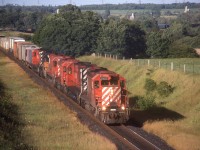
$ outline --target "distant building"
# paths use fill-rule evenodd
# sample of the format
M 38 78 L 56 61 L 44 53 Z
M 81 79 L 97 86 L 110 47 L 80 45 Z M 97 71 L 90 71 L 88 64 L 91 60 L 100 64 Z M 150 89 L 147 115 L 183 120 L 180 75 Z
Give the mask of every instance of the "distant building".
M 59 9 L 57 9 L 56 12 L 56 14 L 59 14 Z
M 130 20 L 134 20 L 135 18 L 135 14 L 133 12 L 131 16 L 130 15 Z
M 184 13 L 188 13 L 189 11 L 188 7 L 186 5 L 185 8 Z
M 195 48 L 196 53 L 200 56 L 200 48 Z

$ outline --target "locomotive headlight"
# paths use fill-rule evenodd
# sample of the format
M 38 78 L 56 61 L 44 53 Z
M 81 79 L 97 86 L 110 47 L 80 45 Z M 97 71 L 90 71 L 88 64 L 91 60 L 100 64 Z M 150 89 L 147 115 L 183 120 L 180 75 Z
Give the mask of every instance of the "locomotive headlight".
M 105 105 L 104 107 L 103 105 L 102 110 L 105 111 L 106 109 Z
M 125 110 L 125 106 L 123 104 L 121 107 L 122 110 Z

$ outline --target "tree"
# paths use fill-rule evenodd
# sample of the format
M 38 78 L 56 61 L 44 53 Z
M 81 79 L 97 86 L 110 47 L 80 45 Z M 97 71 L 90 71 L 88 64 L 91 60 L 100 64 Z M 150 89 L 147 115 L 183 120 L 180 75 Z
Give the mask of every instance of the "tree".
M 50 49 L 57 53 L 60 53 L 69 55 L 74 56 L 78 56 L 86 54 L 89 54 L 93 52 L 97 44 L 96 43 L 97 37 L 99 33 L 99 29 L 100 19 L 98 15 L 93 12 L 86 12 L 82 13 L 76 6 L 68 5 L 60 8 L 61 12 L 60 14 L 56 14 L 50 15 L 43 20 L 40 25 L 36 32 L 34 37 L 34 41 L 46 49 Z
M 169 56 L 167 57 L 174 58 L 191 58 L 198 57 L 198 56 L 193 48 L 189 46 L 182 42 L 182 40 L 177 40 L 179 41 L 176 41 L 172 44 L 171 45 L 169 48 Z
M 128 20 L 121 20 L 119 21 L 111 19 L 101 24 L 100 34 L 97 43 L 97 48 L 96 52 L 103 53 L 107 53 L 115 55 L 124 56 L 131 58 L 141 57 L 144 56 L 146 48 L 145 39 L 145 33 L 137 26 L 132 22 Z
M 148 56 L 150 56 L 152 58 L 164 58 L 168 57 L 168 51 L 170 43 L 170 40 L 167 38 L 162 36 L 162 33 L 158 32 L 152 32 L 148 34 L 147 39 L 147 47 L 148 47 L 146 52 Z

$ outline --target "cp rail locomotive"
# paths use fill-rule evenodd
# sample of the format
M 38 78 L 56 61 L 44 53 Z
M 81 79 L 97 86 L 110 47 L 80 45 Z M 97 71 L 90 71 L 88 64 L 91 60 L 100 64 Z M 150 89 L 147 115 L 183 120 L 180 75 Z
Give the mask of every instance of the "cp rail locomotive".
M 3 50 L 7 53 L 11 54 L 17 59 L 21 61 L 26 65 L 38 73 L 38 75 L 44 78 L 53 84 L 57 88 L 69 96 L 84 108 L 89 111 L 93 113 L 96 117 L 106 124 L 122 123 L 126 123 L 129 118 L 129 105 L 126 86 L 126 82 L 124 78 L 120 75 L 116 73 L 88 62 L 82 62 L 71 57 L 70 56 L 58 55 L 51 53 L 49 53 L 36 45 L 30 42 L 26 42 L 23 38 L 17 37 L 0 37 L 0 45 Z

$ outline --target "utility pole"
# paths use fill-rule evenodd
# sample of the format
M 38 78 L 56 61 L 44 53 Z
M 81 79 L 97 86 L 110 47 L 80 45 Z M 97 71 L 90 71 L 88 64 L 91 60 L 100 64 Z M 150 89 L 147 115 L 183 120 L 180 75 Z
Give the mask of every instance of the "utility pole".
M 141 5 L 141 0 L 139 0 L 139 4 Z
M 102 4 L 104 4 L 104 1 L 102 0 Z
M 4 4 L 4 0 L 2 0 L 2 7 Z
M 39 0 L 38 1 L 38 6 L 40 4 Z

